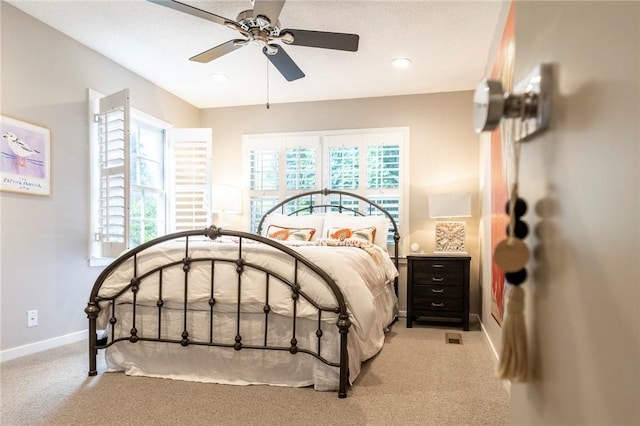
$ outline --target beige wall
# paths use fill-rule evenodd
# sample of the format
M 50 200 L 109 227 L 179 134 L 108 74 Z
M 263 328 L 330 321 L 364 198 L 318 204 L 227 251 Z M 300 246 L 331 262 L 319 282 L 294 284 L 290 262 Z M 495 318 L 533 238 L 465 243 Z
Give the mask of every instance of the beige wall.
M 473 132 L 471 122 L 472 92 L 456 92 L 435 94 L 273 105 L 268 109 L 264 106 L 207 109 L 201 112 L 201 125 L 213 128 L 214 146 L 213 177 L 214 183 L 241 182 L 242 134 L 353 129 L 384 127 L 410 127 L 409 163 L 410 199 L 410 228 L 401 230 L 402 238 L 412 242 L 417 242 L 425 252 L 434 251 L 434 222 L 427 217 L 427 195 L 431 192 L 468 191 L 473 194 L 472 205 L 475 216 L 467 221 L 467 238 L 468 250 L 472 257 L 471 308 L 472 313 L 479 313 L 480 301 L 478 286 L 478 187 L 479 171 L 478 160 L 479 151 L 478 136 Z M 406 310 L 405 281 L 400 283 L 400 310 Z
M 515 83 L 542 61 L 555 64 L 557 80 L 552 116 L 552 128 L 540 137 L 526 143 L 522 149 L 520 193 L 529 203 L 529 211 L 525 217 L 532 231 L 527 239 L 533 254 L 528 266 L 530 279 L 523 285 L 527 293 L 526 311 L 533 379 L 527 383 L 514 383 L 511 388 L 511 422 L 515 425 L 636 425 L 640 424 L 640 135 L 640 2 L 539 2 L 517 1 L 516 6 L 516 48 Z M 542 213 L 539 209 L 546 202 L 556 206 L 551 213 Z M 488 268 L 489 253 L 483 252 L 483 270 Z M 483 322 L 491 324 L 490 312 L 483 311 Z M 483 299 L 491 296 L 484 288 Z
M 104 57 L 5 3 L 1 2 L 1 75 L 2 97 L 0 107 L 3 114 L 51 129 L 52 169 L 52 196 L 40 197 L 4 192 L 0 194 L 1 290 L 1 332 L 0 351 L 25 347 L 27 352 L 34 350 L 29 345 L 36 344 L 36 349 L 46 348 L 47 341 L 76 333 L 87 328 L 86 316 L 83 311 L 93 282 L 101 269 L 87 266 L 89 225 L 88 111 L 85 91 L 90 87 L 106 94 L 129 87 L 132 106 L 178 126 L 193 127 L 200 125 L 197 109 Z M 26 328 L 26 312 L 33 309 L 39 310 L 39 326 Z
M 432 251 L 434 246 L 434 223 L 427 218 L 427 196 L 430 191 L 469 191 L 473 193 L 474 217 L 468 221 L 468 248 L 473 260 L 471 311 L 479 313 L 477 241 L 478 199 L 478 138 L 471 130 L 471 92 L 465 92 L 295 104 L 275 104 L 268 110 L 263 106 L 199 110 L 2 1 L 2 14 L 2 114 L 29 121 L 52 129 L 53 193 L 51 197 L 36 197 L 4 193 L 0 195 L 2 213 L 0 234 L 2 251 L 1 332 L 0 351 L 11 350 L 78 332 L 87 326 L 82 308 L 99 269 L 87 267 L 88 227 L 88 137 L 86 89 L 92 88 L 103 93 L 111 93 L 126 87 L 130 89 L 132 106 L 180 127 L 212 127 L 214 134 L 214 181 L 219 184 L 240 181 L 241 143 L 243 133 L 256 133 L 410 126 L 410 227 L 403 230 L 403 238 L 419 243 L 423 251 Z M 26 310 L 39 309 L 40 326 L 26 329 Z M 402 281 L 400 300 L 403 311 L 406 300 Z

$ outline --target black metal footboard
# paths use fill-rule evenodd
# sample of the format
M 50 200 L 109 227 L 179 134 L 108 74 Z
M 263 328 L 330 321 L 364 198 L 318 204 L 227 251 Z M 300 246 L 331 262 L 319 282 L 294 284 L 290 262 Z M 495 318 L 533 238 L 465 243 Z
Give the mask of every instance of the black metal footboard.
M 292 354 L 305 353 L 330 366 L 339 368 L 339 382 L 338 397 L 347 397 L 349 355 L 347 349 L 347 338 L 351 324 L 343 294 L 333 279 L 324 271 L 292 248 L 262 236 L 210 226 L 203 230 L 184 231 L 163 236 L 130 250 L 106 267 L 95 282 L 85 311 L 89 320 L 89 376 L 97 375 L 96 359 L 98 350 L 106 348 L 118 342 L 162 342 L 186 347 L 191 345 L 232 348 L 237 351 L 248 349 L 275 351 L 286 351 Z M 241 328 L 243 305 L 242 295 L 243 275 L 250 270 L 264 274 L 264 305 L 260 314 L 264 319 L 264 335 L 261 343 L 243 341 Z M 237 293 L 235 314 L 235 336 L 219 336 L 213 319 L 217 309 L 216 305 L 214 271 L 218 265 L 235 265 L 236 276 L 235 289 Z M 292 305 L 290 337 L 288 345 L 269 344 L 269 319 L 272 313 L 269 288 L 276 285 L 284 287 Z M 190 272 L 196 268 L 210 270 L 210 296 L 199 309 L 200 314 L 208 312 L 208 337 L 196 336 L 188 328 L 194 314 L 189 305 Z M 294 270 L 289 274 L 283 274 L 260 264 L 248 260 L 243 252 L 250 245 L 261 244 L 276 249 L 292 263 Z M 139 267 L 143 258 L 152 249 L 161 244 L 179 240 L 184 246 L 184 257 L 147 269 Z M 181 331 L 175 335 L 168 335 L 163 323 L 163 313 L 169 303 L 164 295 L 170 287 L 183 292 L 182 305 L 177 308 L 183 312 Z M 313 306 L 317 322 L 314 346 L 299 346 L 297 335 L 298 307 L 303 301 L 306 308 Z M 214 249 L 204 256 L 201 251 L 195 252 L 189 246 L 194 241 L 206 239 L 215 240 L 230 236 L 237 244 L 237 252 L 233 257 L 217 255 Z M 311 274 L 327 287 L 336 302 L 329 304 L 315 300 L 304 288 L 303 276 L 307 277 Z M 140 322 L 141 298 L 142 293 L 148 298 L 151 293 L 155 299 L 153 310 L 158 313 L 152 318 L 156 325 L 153 333 L 141 330 Z M 339 362 L 323 352 L 323 344 L 331 335 L 322 331 L 328 319 L 336 323 L 338 330 Z M 105 294 L 103 286 L 115 273 L 121 273 L 125 266 L 133 271 L 124 279 L 119 279 L 116 291 Z M 108 333 L 105 339 L 98 339 L 98 318 L 104 319 L 106 314 Z M 125 310 L 130 322 L 124 326 L 122 320 Z M 147 299 L 143 307 L 148 312 L 150 306 Z M 115 333 L 116 325 L 120 326 L 120 333 Z M 131 327 L 123 334 L 122 327 Z M 173 299 L 171 309 L 177 310 Z M 175 283 L 176 272 L 181 278 Z M 171 274 L 174 279 L 164 278 Z M 108 287 L 113 290 L 112 280 Z

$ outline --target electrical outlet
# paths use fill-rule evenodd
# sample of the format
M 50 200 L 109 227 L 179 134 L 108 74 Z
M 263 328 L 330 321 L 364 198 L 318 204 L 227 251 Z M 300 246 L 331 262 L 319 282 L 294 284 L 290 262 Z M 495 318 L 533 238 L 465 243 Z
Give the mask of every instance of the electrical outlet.
M 27 312 L 27 327 L 34 327 L 38 325 L 38 311 L 36 310 L 31 310 Z

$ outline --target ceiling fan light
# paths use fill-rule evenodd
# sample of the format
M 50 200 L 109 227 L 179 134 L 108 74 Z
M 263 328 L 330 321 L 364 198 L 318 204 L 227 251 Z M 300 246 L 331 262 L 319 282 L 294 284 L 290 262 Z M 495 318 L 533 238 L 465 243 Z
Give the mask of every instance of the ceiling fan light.
M 275 45 L 266 43 L 265 46 L 267 54 L 272 55 L 276 55 L 278 52 L 278 47 Z
M 410 66 L 412 62 L 410 59 L 406 58 L 396 58 L 391 61 L 392 66 L 396 68 L 406 68 Z
M 238 26 L 235 22 L 227 21 L 223 24 L 229 28 L 235 30 L 239 30 L 241 27 Z
M 287 44 L 290 44 L 294 42 L 294 37 L 291 33 L 285 32 L 284 32 L 279 37 L 281 41 Z
M 271 22 L 268 17 L 267 17 L 263 15 L 257 15 L 259 16 L 255 17 L 256 22 L 260 28 L 268 28 L 271 24 Z
M 214 73 L 210 75 L 210 77 L 211 79 L 217 82 L 224 82 L 228 80 L 229 78 L 226 74 L 218 73 Z

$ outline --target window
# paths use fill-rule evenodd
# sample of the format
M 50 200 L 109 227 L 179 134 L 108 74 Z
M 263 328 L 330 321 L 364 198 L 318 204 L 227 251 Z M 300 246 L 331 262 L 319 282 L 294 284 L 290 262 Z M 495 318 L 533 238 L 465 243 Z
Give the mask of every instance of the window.
M 259 135 L 248 135 L 244 136 L 245 168 L 249 190 L 249 227 L 254 233 L 261 216 L 273 206 L 286 198 L 305 191 L 327 188 L 352 192 L 362 195 L 386 208 L 398 223 L 408 223 L 405 216 L 408 212 L 405 175 L 407 171 L 404 165 L 405 146 L 408 140 L 408 128 L 390 128 L 335 132 L 309 132 L 301 134 Z M 291 210 L 305 207 L 300 205 Z M 389 242 L 393 241 L 390 233 Z
M 128 247 L 134 247 L 165 233 L 166 228 L 164 171 L 165 155 L 165 142 L 164 129 L 138 119 L 134 116 L 131 121 L 130 132 L 130 203 L 129 226 L 129 242 Z
M 209 223 L 211 208 L 211 145 L 212 135 L 211 129 L 193 128 L 195 129 L 168 129 L 169 147 L 171 154 L 167 167 L 170 171 L 169 182 L 169 192 L 172 201 L 169 208 L 170 224 L 170 231 L 178 231 L 194 229 L 204 229 Z
M 204 227 L 209 216 L 209 206 L 211 129 L 170 129 L 171 125 L 141 112 L 129 108 L 128 89 L 105 97 L 92 90 L 87 91 L 91 122 L 91 218 L 90 265 L 103 265 L 127 248 L 131 248 L 172 231 Z

